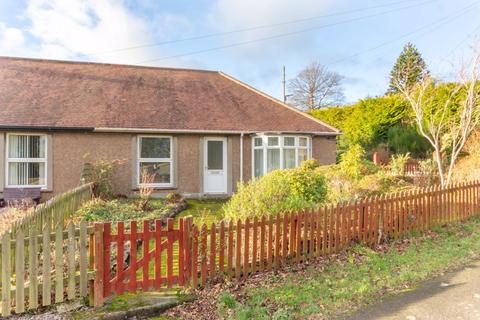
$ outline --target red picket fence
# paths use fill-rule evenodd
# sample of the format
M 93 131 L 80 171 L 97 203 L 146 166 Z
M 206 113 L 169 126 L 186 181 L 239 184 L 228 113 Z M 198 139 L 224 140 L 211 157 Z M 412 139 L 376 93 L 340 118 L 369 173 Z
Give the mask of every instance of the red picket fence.
M 296 263 L 338 252 L 354 242 L 360 242 L 372 246 L 382 241 L 402 238 L 413 232 L 422 232 L 435 226 L 454 221 L 461 221 L 480 211 L 480 182 L 474 182 L 443 188 L 435 187 L 384 195 L 347 203 L 341 203 L 297 212 L 233 222 L 199 226 L 193 224 L 191 218 L 180 219 L 178 227 L 174 228 L 173 220 L 169 219 L 165 230 L 160 221 L 144 222 L 142 232 L 138 231 L 134 221 L 126 231 L 122 221 L 115 226 L 116 232 L 112 234 L 111 223 L 95 224 L 95 260 L 96 264 L 95 305 L 101 305 L 105 297 L 127 291 L 158 289 L 165 287 L 205 285 L 208 280 L 220 276 L 242 279 L 254 273 L 279 269 L 290 263 Z M 129 259 L 125 259 L 127 250 Z M 112 244 L 117 247 L 112 250 Z
M 185 250 L 184 243 L 186 234 L 183 229 L 185 220 L 180 221 L 179 227 L 175 229 L 173 219 L 168 219 L 165 229 L 160 220 L 152 221 L 143 221 L 141 232 L 137 228 L 137 221 L 131 221 L 126 231 L 125 222 L 118 222 L 114 227 L 116 232 L 112 232 L 112 226 L 110 222 L 95 225 L 95 244 L 98 249 L 95 254 L 96 268 L 96 276 L 95 291 L 96 301 L 102 301 L 113 294 L 119 295 L 125 292 L 136 292 L 137 290 L 148 291 L 152 289 L 158 290 L 164 287 L 170 288 L 175 285 L 184 286 L 184 266 L 185 262 L 184 255 Z
M 422 170 L 421 169 L 419 160 L 411 159 L 405 163 L 404 170 L 404 175 L 407 176 L 411 176 L 423 174 Z

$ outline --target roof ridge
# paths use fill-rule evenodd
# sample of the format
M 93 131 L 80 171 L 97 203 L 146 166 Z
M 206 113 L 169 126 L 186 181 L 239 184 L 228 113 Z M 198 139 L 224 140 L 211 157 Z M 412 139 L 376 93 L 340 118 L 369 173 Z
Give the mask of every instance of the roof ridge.
M 56 59 L 34 58 L 26 57 L 4 56 L 0 56 L 0 60 L 12 60 L 29 61 L 49 63 L 75 64 L 83 65 L 87 65 L 110 66 L 115 67 L 136 68 L 140 69 L 163 70 L 169 70 L 191 72 L 198 72 L 215 73 L 219 73 L 219 71 L 215 70 L 198 69 L 190 68 L 168 67 L 161 67 L 140 65 L 136 65 L 116 63 L 97 62 L 91 61 L 86 61 L 64 60 Z
M 218 71 L 219 75 L 220 75 L 231 81 L 243 86 L 252 91 L 266 98 L 271 100 L 280 106 L 281 106 L 299 114 L 326 127 L 330 129 L 335 133 L 341 134 L 341 130 L 338 129 L 308 114 L 289 105 L 270 95 L 253 87 L 242 81 L 221 71 Z

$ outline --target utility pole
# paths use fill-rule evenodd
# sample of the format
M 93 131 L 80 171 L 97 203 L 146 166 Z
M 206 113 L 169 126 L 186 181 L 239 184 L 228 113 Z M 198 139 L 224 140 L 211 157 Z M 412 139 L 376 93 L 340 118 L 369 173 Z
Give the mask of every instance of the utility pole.
M 286 92 L 286 77 L 285 66 L 283 66 L 283 78 L 282 82 L 283 88 L 283 101 L 285 104 L 287 99 Z

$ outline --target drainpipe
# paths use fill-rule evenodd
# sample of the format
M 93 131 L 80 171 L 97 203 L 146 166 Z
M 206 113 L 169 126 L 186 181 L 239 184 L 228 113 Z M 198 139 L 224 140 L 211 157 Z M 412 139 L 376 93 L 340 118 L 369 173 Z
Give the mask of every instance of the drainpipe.
M 243 183 L 243 142 L 244 132 L 241 132 L 240 137 L 240 182 Z

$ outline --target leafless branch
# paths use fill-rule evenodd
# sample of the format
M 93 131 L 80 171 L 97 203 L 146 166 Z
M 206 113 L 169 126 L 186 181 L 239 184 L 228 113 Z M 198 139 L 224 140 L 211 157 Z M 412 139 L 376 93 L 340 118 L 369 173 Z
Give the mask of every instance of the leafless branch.
M 289 88 L 292 94 L 292 100 L 294 105 L 299 108 L 305 110 L 312 110 L 341 103 L 344 99 L 343 89 L 341 86 L 342 76 L 337 73 L 328 71 L 329 70 L 318 62 L 312 62 L 293 79 L 289 83 Z

